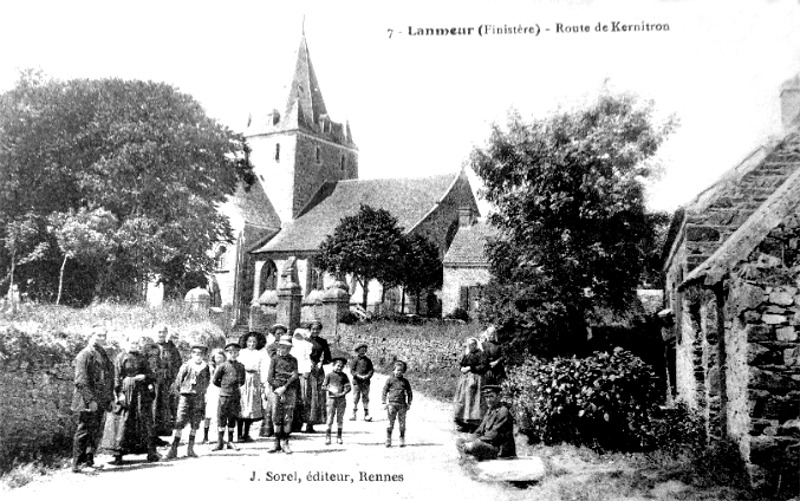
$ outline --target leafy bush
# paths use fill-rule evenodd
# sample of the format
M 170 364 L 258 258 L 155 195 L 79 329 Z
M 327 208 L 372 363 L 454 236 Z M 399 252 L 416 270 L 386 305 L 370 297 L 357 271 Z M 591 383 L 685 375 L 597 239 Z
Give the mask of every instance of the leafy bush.
M 453 311 L 446 316 L 446 318 L 451 319 L 461 320 L 465 322 L 470 322 L 471 319 L 467 311 L 460 307 L 456 307 Z
M 646 364 L 629 352 L 617 347 L 612 353 L 598 352 L 586 358 L 556 358 L 549 360 L 533 358 L 510 370 L 508 379 L 504 384 L 506 394 L 510 397 L 517 413 L 520 432 L 526 435 L 531 443 L 541 442 L 548 444 L 564 442 L 607 450 L 633 450 L 647 447 L 651 442 L 649 423 L 657 398 L 651 370 Z
M 666 454 L 672 458 L 693 457 L 696 452 L 706 447 L 706 431 L 703 419 L 697 412 L 692 410 L 683 402 L 679 402 L 675 406 L 662 409 L 652 417 L 650 433 L 653 446 L 661 452 Z

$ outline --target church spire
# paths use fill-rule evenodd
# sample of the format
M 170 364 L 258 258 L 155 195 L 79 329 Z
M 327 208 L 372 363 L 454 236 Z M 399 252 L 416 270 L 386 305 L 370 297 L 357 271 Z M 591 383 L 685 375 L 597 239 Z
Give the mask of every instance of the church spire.
M 294 105 L 298 104 L 299 112 L 306 123 L 318 124 L 320 116 L 327 115 L 327 111 L 311 61 L 305 34 L 303 21 L 303 32 L 297 58 L 295 70 L 286 107 L 287 115 Z

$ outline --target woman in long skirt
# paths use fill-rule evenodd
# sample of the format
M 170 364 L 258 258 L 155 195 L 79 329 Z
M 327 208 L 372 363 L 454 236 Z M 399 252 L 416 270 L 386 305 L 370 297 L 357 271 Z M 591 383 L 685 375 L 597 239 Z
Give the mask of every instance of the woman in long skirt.
M 460 362 L 461 375 L 458 382 L 454 399 L 454 420 L 460 431 L 471 432 L 479 426 L 485 413 L 486 407 L 482 394 L 482 389 L 485 375 L 488 369 L 488 364 L 484 354 L 478 349 L 478 340 L 474 337 L 468 339 L 465 353 Z
M 121 465 L 124 454 L 136 454 L 147 453 L 148 462 L 158 461 L 160 458 L 156 451 L 155 432 L 152 409 L 155 392 L 156 379 L 148 363 L 147 352 L 159 349 L 150 338 L 143 337 L 137 341 L 130 341 L 127 351 L 120 353 L 115 362 L 115 387 L 116 401 L 111 413 L 106 421 L 101 447 L 111 453 L 114 457 L 112 464 Z
M 323 385 L 325 375 L 323 366 L 331 362 L 331 355 L 328 343 L 320 334 L 323 327 L 321 322 L 315 321 L 310 324 L 310 336 L 308 340 L 311 344 L 311 369 L 308 377 L 306 397 L 304 404 L 306 415 L 306 433 L 314 433 L 313 425 L 326 423 L 326 397 Z
M 266 352 L 260 351 L 266 344 L 266 338 L 261 332 L 251 331 L 243 336 L 241 340 L 244 347 L 240 352 L 238 360 L 245 368 L 245 383 L 240 387 L 241 405 L 240 421 L 237 423 L 239 442 L 252 442 L 252 438 L 249 436 L 251 424 L 263 419 L 264 415 L 262 399 L 264 390 L 262 380 L 262 374 L 267 368 Z
M 498 343 L 497 332 L 495 326 L 489 326 L 480 336 L 481 343 L 480 348 L 485 355 L 488 367 L 485 377 L 486 384 L 499 385 L 506 377 L 503 354 L 502 349 Z

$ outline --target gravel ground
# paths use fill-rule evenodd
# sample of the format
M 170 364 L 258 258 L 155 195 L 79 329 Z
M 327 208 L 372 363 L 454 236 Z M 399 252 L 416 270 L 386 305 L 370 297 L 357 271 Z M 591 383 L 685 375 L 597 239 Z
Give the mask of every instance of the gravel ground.
M 127 464 L 119 467 L 107 466 L 97 474 L 74 474 L 65 469 L 4 494 L 3 499 L 76 499 L 86 496 L 111 496 L 115 499 L 146 499 L 154 496 L 160 499 L 212 499 L 219 496 L 242 498 L 279 496 L 284 500 L 296 495 L 301 499 L 335 499 L 350 500 L 376 498 L 383 500 L 406 499 L 488 500 L 503 499 L 518 500 L 527 499 L 530 493 L 502 484 L 488 484 L 473 480 L 459 464 L 459 457 L 454 445 L 457 435 L 450 420 L 450 406 L 416 394 L 407 419 L 407 448 L 385 447 L 386 416 L 380 405 L 380 395 L 386 376 L 375 374 L 371 390 L 374 422 L 364 422 L 359 410 L 359 421 L 344 421 L 344 445 L 324 445 L 324 426 L 317 426 L 323 433 L 294 435 L 291 442 L 295 454 L 267 454 L 272 439 L 259 438 L 254 443 L 239 445 L 239 451 L 210 452 L 212 445 L 201 445 L 196 448 L 199 458 L 146 463 L 143 456 L 126 456 Z M 110 456 L 98 456 L 98 464 L 110 461 Z M 351 414 L 352 402 L 348 394 L 347 419 Z M 186 453 L 184 443 L 179 450 L 179 456 Z

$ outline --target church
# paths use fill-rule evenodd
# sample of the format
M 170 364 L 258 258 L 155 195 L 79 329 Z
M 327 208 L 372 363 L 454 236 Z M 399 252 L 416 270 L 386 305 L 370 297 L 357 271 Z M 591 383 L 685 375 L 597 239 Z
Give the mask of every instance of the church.
M 336 122 L 329 115 L 311 60 L 307 41 L 303 33 L 285 107 L 280 111 L 276 109 L 259 120 L 251 120 L 245 133 L 257 182 L 250 186 L 241 186 L 220 210 L 229 217 L 234 237 L 232 241 L 218 243 L 213 251 L 215 266 L 213 279 L 217 306 L 232 308 L 234 326 L 256 328 L 270 322 L 264 315 L 277 301 L 281 270 L 291 261 L 296 268 L 303 298 L 301 316 L 304 321 L 316 317 L 324 291 L 336 281 L 313 266 L 310 261 L 327 235 L 331 234 L 342 218 L 356 213 L 362 204 L 390 211 L 407 234 L 421 234 L 436 244 L 443 259 L 460 227 L 471 225 L 479 215 L 477 203 L 468 179 L 463 170 L 425 178 L 359 179 L 359 157 L 349 123 Z M 400 293 L 395 290 L 383 291 L 378 282 L 369 285 L 368 309 L 374 312 L 400 311 Z M 346 285 L 353 304 L 359 303 L 361 288 L 348 277 Z

